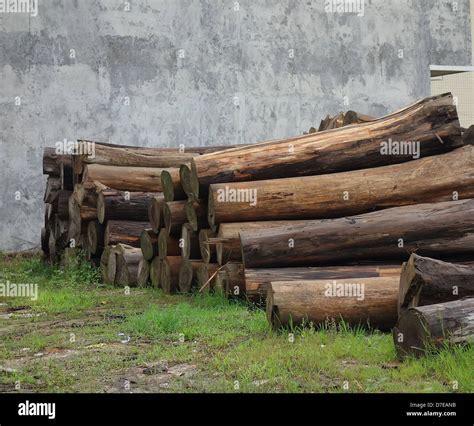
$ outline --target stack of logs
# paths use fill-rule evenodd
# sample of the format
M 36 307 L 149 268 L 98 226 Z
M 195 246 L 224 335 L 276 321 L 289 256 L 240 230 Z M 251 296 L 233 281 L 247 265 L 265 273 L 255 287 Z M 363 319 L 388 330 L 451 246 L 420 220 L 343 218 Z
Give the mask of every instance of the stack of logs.
M 51 262 L 74 255 L 79 247 L 100 268 L 105 282 L 117 285 L 160 287 L 165 293 L 213 291 L 266 306 L 268 320 L 274 328 L 308 322 L 318 326 L 341 321 L 392 331 L 399 355 L 424 353 L 429 347 L 442 345 L 445 340 L 457 343 L 468 343 L 474 334 L 474 290 L 474 194 L 474 130 L 461 129 L 451 93 L 428 98 L 379 119 L 351 111 L 323 119 L 318 130 L 312 128 L 304 136 L 250 145 L 178 149 L 127 147 L 93 143 L 94 152 L 83 153 L 91 142 L 79 141 L 75 155 L 57 155 L 47 147 L 42 167 L 49 176 L 45 197 L 46 211 L 41 246 Z

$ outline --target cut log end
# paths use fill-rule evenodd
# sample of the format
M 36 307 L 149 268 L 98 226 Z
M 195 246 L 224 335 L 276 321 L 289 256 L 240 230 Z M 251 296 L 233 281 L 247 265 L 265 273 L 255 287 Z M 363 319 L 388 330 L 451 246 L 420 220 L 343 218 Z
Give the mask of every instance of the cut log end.
M 162 212 L 164 202 L 165 201 L 161 198 L 154 197 L 151 202 L 149 212 L 149 218 L 152 230 L 157 234 L 159 233 L 160 229 L 164 226 L 164 222 Z
M 162 171 L 160 178 L 161 178 L 162 191 L 163 191 L 164 198 L 166 202 L 173 201 L 175 200 L 175 194 L 172 176 L 169 172 L 169 171 L 164 170 L 166 171 Z
M 193 278 L 193 269 L 192 264 L 189 260 L 184 260 L 181 265 L 179 273 L 179 277 L 178 288 L 181 293 L 188 293 L 191 289 Z
M 215 233 L 210 229 L 201 229 L 198 236 L 199 240 L 200 252 L 202 260 L 206 263 L 210 263 L 215 261 L 217 257 L 215 244 L 209 244 L 209 237 L 215 236 Z
M 158 238 L 154 232 L 150 229 L 144 229 L 140 234 L 140 247 L 142 251 L 142 254 L 145 260 L 150 261 L 158 254 Z
M 140 287 L 144 287 L 148 284 L 150 277 L 150 262 L 145 259 L 141 259 L 138 266 L 138 284 Z

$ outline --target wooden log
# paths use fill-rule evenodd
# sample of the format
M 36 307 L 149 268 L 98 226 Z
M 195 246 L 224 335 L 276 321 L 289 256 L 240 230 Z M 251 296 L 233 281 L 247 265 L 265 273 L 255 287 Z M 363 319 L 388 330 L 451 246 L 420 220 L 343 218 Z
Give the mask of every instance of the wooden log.
M 159 233 L 158 238 L 158 256 L 160 260 L 164 260 L 168 256 L 181 256 L 180 238 L 168 234 L 167 228 L 162 228 Z
M 179 275 L 178 288 L 179 292 L 183 293 L 187 293 L 191 291 L 191 289 L 197 285 L 197 271 L 199 267 L 203 262 L 199 260 L 189 260 L 183 259 L 180 268 Z
M 108 191 L 103 191 L 98 195 L 97 202 L 97 216 L 100 223 L 110 220 L 149 221 L 149 206 L 153 198 L 160 197 L 160 193 L 153 193 L 135 192 L 110 190 Z
M 111 248 L 111 246 L 106 246 L 104 249 L 100 258 L 100 269 L 103 283 L 109 284 L 114 283 L 109 281 L 108 269 L 108 265 Z
M 106 223 L 104 245 L 115 245 L 123 243 L 135 247 L 140 247 L 140 234 L 143 229 L 147 229 L 151 226 L 148 222 L 126 221 L 111 220 Z
M 61 171 L 61 164 L 63 164 L 66 169 L 70 169 L 72 172 L 72 159 L 71 155 L 56 154 L 56 148 L 46 147 L 43 152 L 43 174 L 46 174 L 52 176 L 60 177 Z
M 445 154 L 424 158 L 406 163 L 328 175 L 247 182 L 216 184 L 210 185 L 209 192 L 208 220 L 211 228 L 221 223 L 241 221 L 307 219 L 325 219 L 365 213 L 375 210 L 406 205 L 474 198 L 474 146 L 469 145 Z
M 49 176 L 47 180 L 46 188 L 45 193 L 43 200 L 46 204 L 47 203 L 51 204 L 57 197 L 61 188 L 61 183 L 60 178 L 52 176 Z
M 78 183 L 74 185 L 74 196 L 77 202 L 80 206 L 85 205 L 92 207 L 97 207 L 97 203 L 99 194 L 103 191 L 111 191 L 111 189 L 104 185 L 100 182 L 96 181 L 90 181 L 92 182 Z
M 242 278 L 235 275 L 231 277 L 240 290 L 240 293 L 245 294 L 248 300 L 255 303 L 261 303 L 265 301 L 270 283 L 281 281 L 287 282 L 292 281 L 302 281 L 361 278 L 380 277 L 399 277 L 401 269 L 400 265 L 352 265 L 350 266 L 312 267 L 286 268 L 277 268 L 245 269 L 244 285 L 242 285 Z
M 163 209 L 162 211 L 165 228 L 166 228 L 169 234 L 175 235 L 179 235 L 181 231 L 182 225 L 187 222 L 186 213 L 186 201 L 175 201 L 173 202 L 167 202 L 163 204 Z
M 150 266 L 150 280 L 152 284 L 153 287 L 157 289 L 161 287 L 160 282 L 161 268 L 162 260 L 157 257 L 156 257 L 151 261 Z
M 166 294 L 173 294 L 178 291 L 180 267 L 183 259 L 179 256 L 169 256 L 163 260 L 161 264 L 160 279 L 160 285 L 163 290 Z
M 214 281 L 217 275 L 219 269 L 219 265 L 215 264 L 207 264 L 203 262 L 203 263 L 199 265 L 196 272 L 197 286 L 200 292 L 208 292 L 214 288 Z
M 200 256 L 205 263 L 217 262 L 216 244 L 210 244 L 209 239 L 216 236 L 214 232 L 210 229 L 200 229 L 198 236 L 200 251 Z
M 144 260 L 151 261 L 154 257 L 158 256 L 158 235 L 151 229 L 143 229 L 140 234 L 140 246 Z
M 90 164 L 84 167 L 83 182 L 94 181 L 98 181 L 110 188 L 122 191 L 143 192 L 162 192 L 160 175 L 162 171 L 167 170 L 176 180 L 179 175 L 179 168 L 171 169 L 152 168 L 140 167 L 129 167 L 109 166 L 97 164 Z
M 166 170 L 163 170 L 160 177 L 161 181 L 161 187 L 163 192 L 164 198 L 166 202 L 184 200 L 187 198 L 185 193 L 182 187 L 180 179 L 180 175 L 173 174 Z
M 142 258 L 139 263 L 138 268 L 138 286 L 142 287 L 146 287 L 150 281 L 150 263 L 147 259 Z
M 104 248 L 104 242 L 105 226 L 97 221 L 91 221 L 88 223 L 87 232 L 88 244 L 92 255 L 100 256 Z
M 246 231 L 269 229 L 278 228 L 282 226 L 292 226 L 307 225 L 306 221 L 301 220 L 299 221 L 270 221 L 248 222 L 225 223 L 219 226 L 218 236 L 207 239 L 209 244 L 216 247 L 216 255 L 218 265 L 223 265 L 228 262 L 242 262 L 242 255 L 240 241 L 240 233 Z
M 360 124 L 374 121 L 377 119 L 375 117 L 365 114 L 359 113 L 355 111 L 350 110 L 345 113 L 345 114 L 343 122 L 343 126 L 347 126 L 353 124 Z
M 117 270 L 115 278 L 115 284 L 121 286 L 129 286 L 134 287 L 138 286 L 139 270 L 139 262 L 143 259 L 140 248 L 133 247 L 123 244 L 119 244 L 116 252 L 117 266 Z
M 462 146 L 461 130 L 451 93 L 425 99 L 392 114 L 368 123 L 343 127 L 339 129 L 315 133 L 290 139 L 260 143 L 247 147 L 233 149 L 197 157 L 192 160 L 187 182 L 182 180 L 182 186 L 188 196 L 196 199 L 206 197 L 209 184 L 243 181 L 248 181 L 336 173 L 405 162 L 412 160 L 414 155 L 385 155 L 383 147 L 388 144 L 395 135 L 398 142 L 415 141 L 419 143 L 421 157 L 443 153 Z M 181 180 L 184 175 L 181 171 L 185 166 L 180 167 Z
M 181 237 L 180 241 L 181 255 L 185 260 L 194 259 L 199 259 L 200 254 L 200 250 L 199 237 L 197 232 L 193 231 L 190 224 L 186 223 L 182 225 Z
M 164 218 L 162 212 L 164 203 L 165 203 L 164 199 L 162 195 L 154 197 L 151 201 L 149 208 L 149 220 L 151 225 L 151 229 L 157 234 L 161 231 L 159 230 L 164 227 Z
M 223 289 L 225 294 L 229 297 L 241 298 L 245 296 L 246 292 L 245 285 L 245 278 L 243 265 L 241 263 L 233 262 L 228 262 L 220 268 L 218 272 L 216 277 L 216 281 L 215 285 Z
M 107 275 L 106 282 L 110 284 L 115 284 L 117 272 L 117 251 L 119 250 L 118 246 L 108 246 L 110 247 L 109 252 L 109 256 L 107 262 L 107 269 L 106 273 Z
M 368 326 L 385 330 L 392 328 L 396 323 L 397 313 L 398 277 L 393 276 L 389 277 L 353 278 L 348 279 L 275 282 L 271 283 L 268 291 L 266 309 L 268 322 L 276 329 L 290 325 L 300 325 L 306 322 L 311 323 L 317 326 L 333 322 L 338 323 L 342 320 L 351 326 Z
M 69 219 L 69 198 L 72 194 L 72 191 L 64 190 L 60 190 L 58 194 L 57 201 L 57 211 L 60 219 L 67 220 Z
M 400 282 L 398 306 L 398 314 L 401 315 L 406 309 L 414 307 L 437 304 L 461 299 L 470 296 L 474 296 L 474 264 L 466 265 L 449 263 L 434 259 L 420 256 L 416 254 L 412 254 L 407 262 L 403 264 L 400 278 Z
M 41 228 L 41 248 L 44 254 L 44 256 L 48 256 L 49 254 L 49 237 L 50 229 L 48 228 L 43 228 L 45 227 Z
M 393 330 L 393 336 L 397 353 L 401 358 L 408 355 L 419 357 L 448 345 L 465 345 L 474 343 L 474 298 L 468 298 L 449 302 L 410 308 L 403 312 Z
M 209 227 L 208 220 L 207 201 L 201 200 L 188 200 L 185 206 L 185 211 L 187 223 L 189 223 L 192 230 L 196 232 L 200 229 Z
M 336 264 L 341 262 L 367 260 L 376 261 L 397 260 L 406 261 L 412 252 L 425 256 L 446 260 L 472 257 L 472 249 L 474 242 L 474 199 L 467 200 L 399 207 L 374 212 L 363 215 L 330 220 L 310 221 L 305 225 L 290 226 L 258 231 L 244 231 L 240 233 L 244 264 L 246 268 L 300 266 L 319 266 L 325 264 Z

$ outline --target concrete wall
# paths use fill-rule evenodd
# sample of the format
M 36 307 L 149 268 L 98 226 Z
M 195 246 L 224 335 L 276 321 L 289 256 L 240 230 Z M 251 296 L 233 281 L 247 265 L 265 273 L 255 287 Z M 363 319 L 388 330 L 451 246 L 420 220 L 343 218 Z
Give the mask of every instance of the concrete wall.
M 0 14 L 0 211 L 1 225 L 0 250 L 23 250 L 38 245 L 43 212 L 42 201 L 45 179 L 41 174 L 42 149 L 64 139 L 74 140 L 79 137 L 132 145 L 167 146 L 247 143 L 299 134 L 316 124 L 325 114 L 353 108 L 374 115 L 385 114 L 430 93 L 429 64 L 469 65 L 471 61 L 469 1 L 388 0 L 365 0 L 364 15 L 326 13 L 323 0 L 183 0 L 130 1 L 131 10 L 120 0 L 40 0 L 38 17 L 19 14 Z

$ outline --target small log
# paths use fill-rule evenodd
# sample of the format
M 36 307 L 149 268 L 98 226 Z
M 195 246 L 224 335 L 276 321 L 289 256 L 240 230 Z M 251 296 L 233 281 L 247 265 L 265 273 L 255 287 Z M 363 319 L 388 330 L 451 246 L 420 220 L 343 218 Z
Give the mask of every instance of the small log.
M 185 200 L 187 198 L 185 193 L 181 185 L 180 179 L 178 173 L 178 177 L 173 172 L 173 174 L 166 170 L 163 170 L 160 177 L 161 181 L 161 186 L 163 193 L 165 202 L 168 202 L 181 200 Z
M 66 169 L 70 169 L 72 173 L 72 159 L 71 155 L 56 154 L 56 148 L 46 147 L 43 152 L 43 174 L 46 174 L 50 176 L 55 176 L 59 178 L 61 173 L 61 164 L 63 164 Z
M 310 221 L 305 225 L 288 226 L 257 231 L 245 231 L 240 233 L 244 264 L 246 268 L 267 267 L 316 266 L 351 261 L 380 261 L 395 260 L 406 261 L 412 252 L 425 256 L 448 260 L 472 257 L 472 248 L 474 244 L 474 199 L 399 207 L 374 212 L 362 215 L 330 220 Z
M 69 219 L 69 198 L 72 194 L 72 191 L 64 190 L 60 190 L 58 194 L 57 200 L 57 211 L 60 219 L 67 220 Z
M 150 280 L 152 284 L 153 287 L 157 289 L 161 287 L 160 278 L 161 272 L 161 268 L 162 260 L 161 260 L 157 257 L 156 257 L 151 261 L 150 266 Z
M 168 202 L 164 203 L 162 212 L 163 216 L 164 224 L 169 234 L 178 235 L 180 234 L 182 225 L 187 222 L 186 213 L 186 201 L 175 201 L 173 202 Z
M 158 237 L 156 233 L 151 229 L 143 229 L 140 234 L 140 246 L 144 260 L 151 261 L 154 257 L 158 256 Z
M 466 265 L 449 263 L 434 259 L 420 256 L 416 254 L 412 254 L 407 262 L 403 264 L 400 279 L 398 310 L 399 315 L 409 308 L 428 305 L 432 305 L 461 299 L 470 296 L 474 296 L 474 264 Z
M 214 288 L 214 281 L 217 275 L 219 269 L 219 265 L 215 264 L 209 264 L 203 263 L 198 266 L 196 274 L 197 283 L 197 287 L 199 290 L 199 292 L 207 292 Z
M 108 269 L 108 265 L 111 248 L 111 246 L 106 246 L 108 247 L 105 247 L 100 258 L 100 269 L 102 277 L 102 281 L 107 284 L 109 284 L 114 283 L 109 281 Z
M 91 221 L 88 223 L 87 232 L 88 244 L 90 251 L 92 255 L 100 256 L 104 248 L 104 240 L 105 226 L 101 224 L 97 221 Z
M 138 284 L 138 275 L 139 264 L 142 259 L 141 249 L 123 244 L 119 244 L 116 248 L 116 253 L 117 269 L 115 277 L 115 284 L 119 286 L 127 286 L 136 287 Z
M 207 202 L 203 200 L 190 200 L 186 203 L 185 210 L 187 223 L 189 223 L 192 230 L 196 232 L 200 229 L 208 227 Z
M 200 255 L 202 259 L 205 263 L 213 263 L 217 261 L 216 244 L 209 244 L 209 239 L 215 237 L 215 233 L 210 229 L 201 229 L 198 235 L 200 250 Z
M 354 278 L 345 279 L 278 282 L 272 282 L 268 290 L 266 310 L 268 320 L 274 329 L 291 325 L 295 326 L 307 322 L 317 325 L 323 325 L 329 321 L 337 323 L 342 320 L 352 326 L 368 326 L 386 331 L 396 324 L 397 315 L 398 277 L 390 277 Z
M 121 221 L 112 220 L 107 222 L 105 233 L 104 245 L 115 245 L 123 243 L 135 247 L 140 247 L 140 234 L 143 229 L 148 229 L 150 226 L 149 222 Z
M 163 260 L 161 264 L 160 279 L 160 285 L 163 290 L 166 294 L 173 294 L 178 291 L 180 267 L 183 259 L 179 256 L 169 256 Z
M 150 263 L 149 261 L 142 258 L 139 263 L 138 268 L 138 286 L 142 287 L 146 287 L 150 281 Z
M 203 261 L 193 260 L 187 260 L 183 259 L 180 268 L 179 275 L 178 288 L 181 293 L 187 293 L 191 291 L 191 289 L 197 285 L 197 271 L 199 266 L 203 264 Z
M 224 293 L 229 297 L 241 298 L 245 297 L 246 293 L 246 287 L 244 271 L 243 265 L 241 263 L 233 262 L 228 262 L 220 268 L 217 279 L 221 282 L 215 284 L 224 289 Z
M 180 245 L 181 251 L 181 255 L 185 260 L 194 259 L 198 259 L 200 255 L 200 247 L 198 233 L 192 230 L 191 225 L 187 223 L 182 225 Z
M 474 343 L 474 297 L 465 299 L 431 305 L 409 308 L 402 313 L 393 331 L 394 343 L 399 357 L 412 356 L 419 357 L 448 345 L 466 345 Z
M 51 204 L 57 197 L 61 188 L 61 182 L 59 178 L 57 177 L 50 176 L 47 180 L 46 188 L 45 193 L 43 200 L 46 204 L 47 203 Z
M 97 202 L 97 216 L 100 223 L 110 220 L 149 221 L 149 206 L 153 197 L 160 197 L 159 193 L 154 193 L 134 192 L 109 190 L 103 191 L 98 195 Z
M 164 227 L 164 218 L 162 212 L 164 203 L 164 199 L 162 195 L 154 197 L 151 201 L 149 208 L 149 220 L 151 225 L 151 229 L 157 234 L 161 231 L 159 230 Z
M 162 228 L 159 233 L 158 238 L 158 256 L 160 260 L 164 260 L 168 256 L 181 256 L 180 238 L 168 234 L 167 228 Z

